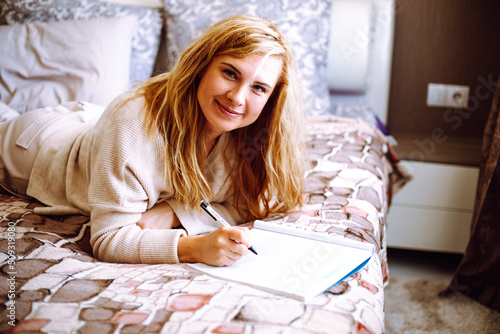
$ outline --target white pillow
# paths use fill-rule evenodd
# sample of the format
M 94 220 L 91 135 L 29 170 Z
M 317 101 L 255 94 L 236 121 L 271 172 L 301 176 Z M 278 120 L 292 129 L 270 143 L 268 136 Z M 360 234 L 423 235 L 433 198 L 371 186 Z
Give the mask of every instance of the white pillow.
M 151 77 L 157 56 L 161 36 L 163 21 L 162 9 L 156 8 L 148 8 L 135 5 L 128 5 L 117 3 L 119 1 L 83 0 L 0 0 L 0 25 L 20 24 L 38 22 L 54 22 L 70 20 L 83 20 L 96 18 L 130 16 L 136 17 L 137 25 L 132 37 L 132 43 L 130 73 L 130 84 L 133 85 Z
M 105 106 L 115 97 L 127 88 L 129 81 L 130 61 L 132 33 L 136 25 L 136 18 L 129 16 L 123 17 L 105 18 L 47 23 L 31 23 L 0 26 L 0 39 L 2 43 L 0 50 L 0 100 L 12 108 L 20 112 L 77 100 L 82 100 Z
M 0 101 L 0 123 L 5 122 L 11 120 L 16 117 L 20 115 L 20 114 L 18 111 L 11 108 L 6 105 Z

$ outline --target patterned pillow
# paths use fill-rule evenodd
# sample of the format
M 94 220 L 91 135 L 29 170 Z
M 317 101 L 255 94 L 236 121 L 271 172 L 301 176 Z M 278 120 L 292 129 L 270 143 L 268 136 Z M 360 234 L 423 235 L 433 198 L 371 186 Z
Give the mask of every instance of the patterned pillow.
M 0 5 L 0 25 L 8 25 L 18 23 L 41 22 L 50 22 L 68 20 L 75 20 L 106 17 L 137 16 L 137 28 L 132 37 L 132 43 L 130 73 L 130 79 L 131 83 L 145 80 L 151 76 L 155 62 L 161 36 L 162 22 L 161 12 L 153 9 L 102 2 L 97 0 L 1 0 Z
M 293 46 L 300 72 L 304 89 L 304 98 L 306 114 L 311 114 L 315 115 L 328 113 L 329 105 L 329 98 L 327 85 L 324 75 L 326 71 L 326 60 L 329 26 L 330 0 L 324 0 L 202 0 L 164 0 L 166 23 L 167 69 L 171 69 L 179 55 L 190 41 L 198 37 L 205 28 L 226 17 L 241 13 L 267 18 L 274 22 Z

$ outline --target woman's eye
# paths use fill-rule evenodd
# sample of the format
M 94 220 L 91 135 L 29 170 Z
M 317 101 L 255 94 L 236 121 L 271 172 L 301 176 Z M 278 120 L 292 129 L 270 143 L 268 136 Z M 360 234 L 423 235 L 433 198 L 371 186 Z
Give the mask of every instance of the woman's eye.
M 258 93 L 266 93 L 266 89 L 263 87 L 259 85 L 255 85 L 254 88 Z
M 230 78 L 234 78 L 232 79 L 236 78 L 236 73 L 233 71 L 229 69 L 226 69 L 222 71 Z

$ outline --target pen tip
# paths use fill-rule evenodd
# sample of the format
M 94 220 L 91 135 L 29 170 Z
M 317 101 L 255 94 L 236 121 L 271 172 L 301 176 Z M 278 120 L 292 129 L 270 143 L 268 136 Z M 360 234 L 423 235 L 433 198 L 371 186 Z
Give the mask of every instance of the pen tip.
M 258 254 L 252 246 L 250 247 L 249 248 L 250 252 L 251 250 L 255 255 L 259 255 Z

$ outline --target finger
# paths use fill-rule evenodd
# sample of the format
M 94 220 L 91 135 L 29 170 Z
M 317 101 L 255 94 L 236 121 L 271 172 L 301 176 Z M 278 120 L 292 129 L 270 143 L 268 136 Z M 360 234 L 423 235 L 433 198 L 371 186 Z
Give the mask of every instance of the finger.
M 249 229 L 245 227 L 232 227 L 230 231 L 228 231 L 229 238 L 235 241 L 245 245 L 247 249 L 248 248 L 250 247 L 252 243 L 251 242 L 249 233 Z
M 238 253 L 232 252 L 231 251 L 226 254 L 226 257 L 228 265 L 231 265 L 235 263 L 243 257 L 243 255 Z
M 248 248 L 245 244 L 239 243 L 235 241 L 232 241 L 232 245 L 230 246 L 228 250 L 232 253 L 232 257 L 241 257 L 245 255 L 249 252 Z
M 226 233 L 220 236 L 222 237 L 219 239 L 219 243 L 221 247 L 221 252 L 230 254 L 229 253 L 233 254 L 232 257 L 238 256 L 240 257 L 244 255 L 248 252 L 248 247 L 244 244 L 240 242 L 235 238 L 235 239 L 231 238 L 230 233 Z

